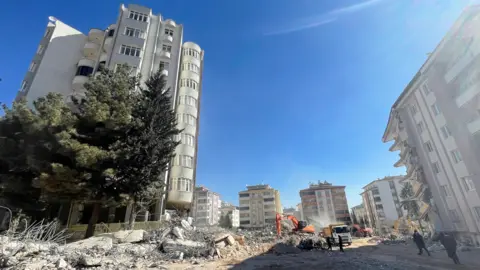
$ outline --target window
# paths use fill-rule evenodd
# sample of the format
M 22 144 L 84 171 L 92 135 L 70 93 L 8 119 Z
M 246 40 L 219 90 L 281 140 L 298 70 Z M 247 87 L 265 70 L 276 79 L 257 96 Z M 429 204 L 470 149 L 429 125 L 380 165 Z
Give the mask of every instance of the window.
M 438 162 L 434 162 L 433 164 L 432 162 L 432 168 L 434 173 L 437 174 L 441 172 L 440 166 L 439 166 Z
M 174 31 L 171 29 L 165 29 L 165 35 L 173 36 Z
M 168 45 L 162 45 L 162 50 L 167 52 L 171 52 L 172 46 Z
M 442 185 L 441 188 L 442 192 L 445 197 L 450 197 L 451 195 L 451 193 L 449 187 L 446 185 Z
M 446 139 L 450 136 L 451 136 L 451 133 L 447 126 L 446 125 L 440 128 L 443 138 Z
M 43 45 L 39 45 L 38 49 L 37 50 L 37 54 L 42 54 L 44 50 L 44 46 Z
M 23 91 L 25 91 L 27 88 L 27 82 L 24 80 L 21 85 L 21 86 L 20 90 Z
M 199 73 L 199 69 L 200 70 L 199 66 L 192 63 L 183 63 L 182 66 L 182 71 L 191 71 L 197 73 Z
M 79 66 L 77 69 L 76 74 L 74 75 L 79 76 L 88 76 L 92 74 L 93 73 L 93 69 L 92 67 L 84 66 Z
M 140 48 L 124 45 L 122 45 L 120 50 L 120 54 L 122 54 L 126 55 L 139 57 L 140 55 L 141 50 Z
M 449 210 L 449 213 L 451 218 L 454 223 L 458 223 L 460 220 L 460 219 L 456 210 Z
M 450 152 L 451 156 L 455 163 L 458 163 L 463 160 L 462 159 L 460 152 L 456 149 Z
M 264 202 L 269 202 L 274 201 L 274 198 L 264 198 Z
M 36 63 L 35 62 L 31 62 L 30 67 L 29 65 L 29 70 L 30 72 L 34 72 L 36 67 Z
M 248 193 L 243 193 L 239 194 L 239 197 L 248 197 L 251 195 Z
M 182 95 L 184 96 L 179 96 L 179 98 L 178 103 L 182 105 L 187 105 L 192 106 L 196 108 L 197 108 L 197 99 L 194 98 L 190 96 Z
M 45 37 L 49 36 L 52 32 L 52 29 L 48 28 L 45 33 L 44 36 Z
M 471 177 L 469 176 L 465 177 L 462 177 L 461 179 L 464 185 L 465 189 L 466 190 L 468 191 L 475 190 L 475 186 L 473 181 Z
M 381 202 L 381 197 L 374 197 L 374 201 L 377 202 Z
M 177 155 L 176 157 L 175 155 L 175 160 L 174 164 L 178 166 L 184 166 L 182 167 L 192 168 L 193 166 L 193 157 L 185 155 Z
M 140 38 L 143 38 L 143 31 L 139 30 L 141 29 L 136 29 L 128 27 L 125 28 L 125 32 L 124 34 L 128 36 Z
M 424 129 L 425 129 L 425 125 L 423 121 L 421 121 L 417 124 L 417 128 L 420 134 L 423 133 Z
M 130 74 L 131 76 L 135 76 L 137 71 L 137 67 L 135 66 L 131 66 L 131 67 L 127 65 L 127 68 L 130 68 Z M 119 67 L 125 64 L 117 64 L 119 63 L 115 64 L 114 68 L 114 72 L 117 72 L 118 68 L 121 68 Z
M 476 214 L 477 220 L 480 221 L 480 207 L 474 207 L 474 211 Z
M 412 104 L 411 107 L 411 111 L 414 116 L 417 112 L 417 108 L 415 104 Z
M 187 178 L 173 178 L 172 184 L 174 185 L 171 188 L 171 189 L 179 191 L 184 191 L 191 192 L 192 190 L 192 180 Z
M 135 20 L 145 22 L 149 21 L 148 20 L 148 15 L 144 14 L 134 11 L 130 11 L 129 18 Z
M 197 58 L 199 58 L 200 54 L 199 52 L 193 49 L 187 48 L 183 50 L 183 55 L 186 56 L 191 56 Z
M 422 89 L 425 95 L 428 95 L 431 91 L 429 88 L 427 83 L 425 82 L 423 86 L 422 85 Z
M 239 210 L 249 210 L 249 206 L 242 206 L 244 207 L 239 207 Z
M 375 195 L 379 195 L 379 190 L 377 189 L 372 189 L 372 194 Z
M 434 149 L 431 142 L 430 141 L 426 141 L 428 142 L 424 143 L 424 145 L 428 152 L 433 152 L 434 150 Z
M 108 32 L 107 36 L 109 37 L 113 37 L 115 32 L 115 30 L 114 29 L 110 29 Z
M 194 147 L 195 143 L 195 138 L 194 136 L 189 134 L 182 133 L 177 135 L 177 141 L 179 141 L 183 144 L 188 145 Z
M 249 225 L 250 223 L 250 221 L 248 220 L 241 220 L 240 223 L 240 225 Z
M 196 126 L 196 117 L 193 116 L 189 114 L 177 114 L 177 122 L 180 123 L 185 123 L 189 125 Z
M 436 103 L 432 104 L 434 105 L 431 105 L 432 112 L 433 112 L 435 116 L 439 115 L 440 113 L 440 111 Z
M 168 70 L 169 68 L 169 64 L 170 63 L 166 62 L 161 61 L 159 65 L 159 69 L 162 70 Z
M 188 87 L 193 89 L 196 90 L 198 89 L 198 83 L 192 79 L 181 79 L 180 83 L 180 87 Z

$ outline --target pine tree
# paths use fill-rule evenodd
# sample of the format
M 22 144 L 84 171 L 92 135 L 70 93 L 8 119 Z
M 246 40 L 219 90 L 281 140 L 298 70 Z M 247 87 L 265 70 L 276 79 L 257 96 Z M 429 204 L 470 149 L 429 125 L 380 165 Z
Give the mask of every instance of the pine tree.
M 146 87 L 141 91 L 136 105 L 132 112 L 132 124 L 127 133 L 127 138 L 118 146 L 122 150 L 122 154 L 118 168 L 118 174 L 122 181 L 123 187 L 123 191 L 128 194 L 133 203 L 131 212 L 129 225 L 132 226 L 135 219 L 135 214 L 140 202 L 151 202 L 160 197 L 165 181 L 165 174 L 168 164 L 174 158 L 174 151 L 179 142 L 175 139 L 181 131 L 176 128 L 177 124 L 175 114 L 172 108 L 170 90 L 166 88 L 166 84 L 164 76 L 157 72 L 148 79 L 145 84 Z
M 57 135 L 72 126 L 74 118 L 69 109 L 63 102 L 63 97 L 59 94 L 49 94 L 33 103 L 35 110 L 31 110 L 24 100 L 14 103 L 11 109 L 3 107 L 5 114 L 0 120 L 0 165 L 1 195 L 14 210 L 14 212 L 22 210 L 28 215 L 35 217 L 45 208 L 45 202 L 50 202 L 55 199 L 45 195 L 39 187 L 39 181 L 45 172 L 51 172 L 58 161 L 62 159 L 60 153 L 61 147 L 57 141 Z M 63 187 L 57 187 L 56 193 L 65 195 L 69 191 Z

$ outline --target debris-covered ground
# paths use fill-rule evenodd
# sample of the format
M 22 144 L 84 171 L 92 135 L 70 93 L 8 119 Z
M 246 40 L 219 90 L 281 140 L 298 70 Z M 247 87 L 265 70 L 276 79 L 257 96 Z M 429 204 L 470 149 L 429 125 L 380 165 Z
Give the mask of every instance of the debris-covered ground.
M 456 266 L 447 256 L 444 250 L 434 243 L 429 246 L 433 257 L 417 256 L 417 250 L 409 238 L 392 240 L 377 237 L 356 239 L 353 244 L 342 253 L 335 247 L 333 251 L 322 250 L 321 238 L 309 236 L 289 235 L 288 224 L 283 224 L 284 230 L 281 239 L 276 239 L 274 227 L 254 231 L 242 230 L 231 231 L 215 227 L 207 228 L 194 228 L 192 219 L 175 218 L 164 223 L 164 227 L 151 231 L 135 230 L 104 234 L 67 244 L 59 243 L 66 239 L 51 228 L 31 228 L 20 234 L 13 234 L 0 237 L 0 269 L 167 269 L 302 269 L 453 269 L 480 269 L 480 263 L 476 259 L 480 254 L 476 248 L 459 248 L 459 257 L 464 265 Z

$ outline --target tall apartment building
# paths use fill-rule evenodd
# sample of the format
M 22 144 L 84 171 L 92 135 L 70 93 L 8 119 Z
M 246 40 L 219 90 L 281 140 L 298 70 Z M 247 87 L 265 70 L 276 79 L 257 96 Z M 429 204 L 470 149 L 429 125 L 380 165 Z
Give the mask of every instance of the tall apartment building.
M 406 212 L 402 209 L 400 194 L 402 188 L 402 184 L 401 182 L 405 180 L 405 176 L 390 176 L 382 179 L 378 179 L 366 185 L 363 189 L 364 190 L 361 194 L 367 220 L 370 225 L 378 231 L 383 231 L 388 232 L 393 226 L 395 221 L 402 217 L 406 216 Z
M 121 4 L 117 20 L 106 29 L 91 29 L 86 35 L 53 17 L 49 17 L 49 23 L 22 83 L 17 98 L 25 97 L 29 103 L 51 92 L 62 93 L 68 100 L 70 96 L 82 95 L 85 91 L 83 85 L 90 77 L 105 67 L 113 69 L 122 64 L 128 64 L 132 69 L 132 75 L 141 74 L 143 79 L 147 79 L 150 75 L 159 70 L 165 76 L 167 85 L 171 90 L 173 108 L 177 114 L 178 126 L 183 132 L 178 138 L 181 142 L 176 151 L 176 158 L 172 161 L 165 180 L 169 186 L 166 198 L 167 203 L 179 208 L 190 208 L 195 184 L 200 100 L 202 89 L 202 78 L 204 51 L 195 43 L 183 41 L 183 26 L 170 19 L 164 19 L 162 15 L 155 15 L 150 8 L 132 4 L 127 7 Z M 165 196 L 160 199 L 155 211 L 157 215 L 165 209 Z
M 303 217 L 307 220 L 313 223 L 327 223 L 340 222 L 351 223 L 351 220 L 348 205 L 345 192 L 345 186 L 335 186 L 330 183 L 318 181 L 317 184 L 310 183 L 309 188 L 300 191 L 301 202 L 302 206 Z M 319 226 L 323 226 L 326 224 L 316 224 Z
M 209 226 L 218 224 L 220 217 L 220 211 L 221 203 L 219 194 L 208 189 L 202 186 L 203 187 L 196 187 L 194 192 L 193 199 L 193 205 L 192 209 L 191 214 L 194 220 L 196 226 Z
M 394 141 L 390 151 L 400 151 L 400 159 L 394 166 L 407 166 L 407 178 L 423 187 L 420 192 L 428 195 L 417 199 L 428 206 L 423 209 L 434 222 L 436 230 L 454 231 L 464 240 L 470 240 L 477 244 L 480 243 L 480 101 L 480 34 L 480 6 L 476 5 L 466 8 L 405 89 L 392 107 L 386 130 L 383 136 L 383 142 Z
M 240 227 L 249 228 L 258 228 L 263 227 L 269 224 L 275 224 L 276 218 L 276 213 L 282 213 L 282 209 L 279 192 L 268 185 L 262 185 L 247 186 L 247 190 L 239 192 Z
M 233 228 L 238 228 L 240 225 L 240 212 L 238 208 L 232 204 L 228 203 L 222 201 L 220 211 L 222 216 L 223 216 L 229 219 L 231 224 Z

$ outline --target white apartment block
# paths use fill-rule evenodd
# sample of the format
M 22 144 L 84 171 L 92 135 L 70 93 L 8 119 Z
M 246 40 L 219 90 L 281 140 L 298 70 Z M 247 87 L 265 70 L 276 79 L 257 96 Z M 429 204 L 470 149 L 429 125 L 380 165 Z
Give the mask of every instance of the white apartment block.
M 391 176 L 376 180 L 363 187 L 363 192 L 361 193 L 365 214 L 369 225 L 374 228 L 379 232 L 383 231 L 386 232 L 390 231 L 396 220 L 406 216 L 406 211 L 402 208 L 400 194 L 402 187 L 402 183 L 405 179 L 405 176 Z
M 407 178 L 424 186 L 432 196 L 431 200 L 426 200 L 428 215 L 432 219 L 436 230 L 454 231 L 459 237 L 476 244 L 480 243 L 480 100 L 480 31 L 480 5 L 467 7 L 405 89 L 392 107 L 387 127 L 383 137 L 384 142 L 394 141 L 391 151 L 400 150 L 400 160 L 394 165 L 407 167 Z
M 230 219 L 231 224 L 233 228 L 238 228 L 240 225 L 240 213 L 239 208 L 231 204 L 222 202 L 221 208 L 220 209 L 221 215 L 226 217 Z
M 195 226 L 210 226 L 218 224 L 220 217 L 220 208 L 221 206 L 220 195 L 204 187 L 196 187 L 193 196 L 194 197 L 192 210 L 191 214 L 194 219 Z
M 51 92 L 62 93 L 68 100 L 71 95 L 82 95 L 85 91 L 83 86 L 90 76 L 95 74 L 103 68 L 115 69 L 118 65 L 127 64 L 132 68 L 132 75 L 141 74 L 144 80 L 160 69 L 171 91 L 173 108 L 177 114 L 178 126 L 183 132 L 178 138 L 181 142 L 176 151 L 176 157 L 172 162 L 165 180 L 168 186 L 167 196 L 161 197 L 155 211 L 157 215 L 165 210 L 165 201 L 176 208 L 190 209 L 195 184 L 200 100 L 202 89 L 202 78 L 204 51 L 195 43 L 183 41 L 183 26 L 170 19 L 165 19 L 161 14 L 155 15 L 150 8 L 132 4 L 127 6 L 121 5 L 117 19 L 106 29 L 91 29 L 86 35 L 50 16 L 47 28 L 23 81 L 17 98 L 25 97 L 29 103 Z
M 274 225 L 276 221 L 276 213 L 282 213 L 282 207 L 280 201 L 280 196 L 279 192 L 268 185 L 256 185 L 254 186 L 247 186 L 247 190 L 239 192 L 240 227 L 247 228 L 257 228 L 264 227 L 267 225 Z
M 335 186 L 325 180 L 324 182 L 318 181 L 318 183 L 311 183 L 308 188 L 300 191 L 302 213 L 304 218 L 311 223 L 315 223 L 317 227 L 324 227 L 331 223 L 342 222 L 351 223 L 351 221 L 345 190 L 345 186 Z

